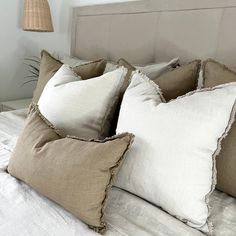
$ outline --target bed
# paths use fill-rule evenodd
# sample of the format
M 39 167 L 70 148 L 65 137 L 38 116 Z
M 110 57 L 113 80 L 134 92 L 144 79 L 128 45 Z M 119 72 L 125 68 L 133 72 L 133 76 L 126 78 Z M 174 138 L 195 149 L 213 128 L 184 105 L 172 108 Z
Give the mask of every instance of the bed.
M 43 235 L 48 236 L 55 235 L 59 236 L 96 235 L 98 234 L 89 229 L 86 225 L 55 203 L 40 195 L 23 183 L 10 176 L 6 171 L 7 165 L 18 135 L 23 128 L 27 109 L 0 113 L 0 132 L 1 136 L 0 153 L 0 227 L 1 235 L 14 236 L 39 236 Z M 200 236 L 204 234 L 184 224 L 159 208 L 138 197 L 118 188 L 113 187 L 108 203 L 106 211 L 106 216 L 108 223 L 108 230 L 105 235 L 111 236 L 136 235 L 144 236 L 153 235 L 159 236 L 172 235 Z M 215 235 L 221 235 L 234 236 L 236 231 L 236 199 L 216 190 L 212 196 L 210 203 L 212 207 L 212 211 L 211 218 L 215 226 Z
M 157 1 L 143 1 L 75 8 L 73 13 L 71 54 L 85 60 L 91 60 L 100 57 L 113 61 L 123 57 L 135 64 L 144 64 L 166 60 L 178 56 L 183 63 L 196 58 L 204 59 L 208 57 L 214 57 L 236 69 L 236 48 L 235 44 L 236 34 L 232 31 L 236 17 L 236 1 L 229 1 L 217 0 L 213 2 L 209 0 L 193 1 L 177 0 L 171 1 L 159 0 Z M 10 176 L 6 171 L 7 165 L 18 136 L 24 125 L 27 110 L 9 111 L 0 114 L 0 235 L 15 236 L 61 236 L 80 236 L 98 235 L 86 225 L 55 203 L 42 196 L 23 183 Z M 143 236 L 149 235 L 164 236 L 169 235 L 200 236 L 204 234 L 188 226 L 157 207 L 144 200 L 121 189 L 113 187 L 108 202 L 105 215 L 108 223 L 108 230 L 105 235 L 110 236 L 138 235 Z M 236 236 L 236 199 L 222 192 L 215 190 L 210 200 L 212 211 L 210 217 L 214 224 L 214 236 Z

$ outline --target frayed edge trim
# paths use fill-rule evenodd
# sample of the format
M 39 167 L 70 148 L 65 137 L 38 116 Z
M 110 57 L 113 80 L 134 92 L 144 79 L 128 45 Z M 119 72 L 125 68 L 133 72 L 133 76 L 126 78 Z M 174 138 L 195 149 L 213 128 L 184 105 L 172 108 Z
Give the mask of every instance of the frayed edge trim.
M 102 227 L 98 227 L 90 226 L 88 227 L 92 229 L 96 232 L 101 234 L 105 234 L 106 230 L 106 224 L 104 220 L 104 214 L 107 203 L 108 197 L 108 193 L 110 190 L 113 184 L 114 177 L 115 177 L 125 157 L 125 155 L 130 148 L 132 144 L 134 141 L 134 136 L 135 135 L 126 133 L 126 135 L 129 135 L 129 141 L 127 141 L 128 144 L 126 148 L 122 154 L 119 159 L 114 166 L 109 169 L 111 177 L 110 175 L 110 177 L 108 185 L 106 187 L 105 192 L 105 196 L 102 202 L 101 215 L 100 220 Z M 113 138 L 121 136 L 126 136 L 123 134 L 119 135 L 116 135 L 111 138 Z
M 236 99 L 235 101 L 232 108 L 228 123 L 227 127 L 226 127 L 224 132 L 221 137 L 217 140 L 217 147 L 215 151 L 212 156 L 213 163 L 212 174 L 212 184 L 210 192 L 205 196 L 205 203 L 207 204 L 208 212 L 207 222 L 206 222 L 210 233 L 206 234 L 210 236 L 213 235 L 214 227 L 212 222 L 208 220 L 211 212 L 211 207 L 209 204 L 210 196 L 213 192 L 217 183 L 217 175 L 216 162 L 216 158 L 219 154 L 221 150 L 222 146 L 221 145 L 222 140 L 227 137 L 228 134 L 235 120 L 236 110 Z
M 234 74 L 235 76 L 236 74 L 236 72 L 235 72 L 228 67 L 226 65 L 219 62 L 211 58 L 206 59 L 208 60 L 203 61 L 202 65 L 203 75 L 202 86 L 205 87 L 206 77 L 206 68 L 208 63 L 213 63 L 219 66 L 224 70 L 228 70 L 227 71 Z
M 66 136 L 63 131 L 62 131 L 58 129 L 48 120 L 43 116 L 38 107 L 38 105 L 32 102 L 29 107 L 27 116 L 30 117 L 31 114 L 33 114 L 33 112 L 36 112 L 39 117 L 52 129 L 61 137 L 63 138 L 66 137 Z
M 133 71 L 130 77 L 130 81 L 128 82 L 132 82 L 131 81 L 135 75 L 139 75 L 143 81 L 146 81 L 152 85 L 155 89 L 157 93 L 161 99 L 162 102 L 165 103 L 166 103 L 166 101 L 164 97 L 161 89 L 160 88 L 155 82 L 148 78 L 148 76 L 141 72 L 142 71 L 136 70 L 134 71 Z
M 103 143 L 117 139 L 127 138 L 126 143 L 127 141 L 127 146 L 114 166 L 110 167 L 109 170 L 110 174 L 110 178 L 105 190 L 105 194 L 104 198 L 102 202 L 101 213 L 100 222 L 101 226 L 100 227 L 88 225 L 89 227 L 90 228 L 96 232 L 101 234 L 105 234 L 106 230 L 106 224 L 104 218 L 104 214 L 107 202 L 108 197 L 108 193 L 112 186 L 114 177 L 117 173 L 120 166 L 125 157 L 125 155 L 130 148 L 134 140 L 134 135 L 130 133 L 123 133 L 106 138 L 104 140 L 86 139 L 82 139 L 78 137 L 74 136 L 69 136 L 61 135 L 61 131 L 56 129 L 55 128 L 41 113 L 36 104 L 32 103 L 30 106 L 28 114 L 29 118 L 32 114 L 36 113 L 50 128 L 52 128 L 60 137 L 75 139 L 81 141 L 88 141 L 92 142 Z

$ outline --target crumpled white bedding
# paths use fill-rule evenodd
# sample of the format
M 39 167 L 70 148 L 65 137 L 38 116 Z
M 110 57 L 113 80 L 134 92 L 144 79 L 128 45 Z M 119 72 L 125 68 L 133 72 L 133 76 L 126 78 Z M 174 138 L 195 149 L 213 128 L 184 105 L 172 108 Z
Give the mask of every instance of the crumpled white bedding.
M 66 211 L 62 207 L 38 194 L 29 187 L 20 181 L 10 176 L 6 171 L 7 164 L 19 133 L 22 130 L 26 113 L 26 110 L 13 111 L 15 112 L 0 113 L 0 236 L 90 236 L 98 234 L 89 229 L 86 225 Z M 161 236 L 203 236 L 201 232 L 191 228 L 162 210 L 141 199 L 140 198 L 114 187 L 111 192 L 106 211 L 106 216 L 108 224 L 108 230 L 105 236 L 148 236 L 152 235 Z M 218 191 L 215 191 L 211 198 L 212 211 L 211 218 L 215 226 L 214 236 L 236 236 L 236 199 Z

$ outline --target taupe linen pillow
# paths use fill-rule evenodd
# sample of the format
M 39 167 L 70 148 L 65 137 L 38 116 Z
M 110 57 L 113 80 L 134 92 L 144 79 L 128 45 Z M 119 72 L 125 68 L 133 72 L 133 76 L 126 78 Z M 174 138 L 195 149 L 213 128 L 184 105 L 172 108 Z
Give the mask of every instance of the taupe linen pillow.
M 206 87 L 211 87 L 227 83 L 234 82 L 236 81 L 236 72 L 233 71 L 224 65 L 212 59 L 209 59 L 203 62 L 203 86 Z
M 37 103 L 41 95 L 44 88 L 47 83 L 63 64 L 62 62 L 56 59 L 47 52 L 47 51 L 43 50 L 41 53 L 41 61 L 40 65 L 39 76 L 36 88 L 34 92 L 33 99 L 31 100 L 35 103 Z M 102 75 L 105 69 L 106 65 L 106 61 L 104 59 L 101 59 L 94 61 L 74 67 L 73 69 L 78 75 L 82 77 L 82 79 L 87 79 L 95 77 Z
M 37 103 L 46 84 L 50 79 L 57 71 L 62 65 L 62 63 L 58 60 L 51 56 L 47 51 L 43 50 L 42 52 L 41 50 L 41 59 L 39 72 L 39 76 L 37 84 L 35 91 L 34 89 L 33 97 L 32 101 L 35 103 Z
M 159 76 L 155 79 L 152 80 L 162 89 L 163 95 L 166 101 L 177 98 L 179 96 L 185 95 L 187 93 L 196 89 L 197 88 L 199 72 L 201 66 L 201 62 L 200 60 L 197 60 L 193 61 L 188 64 L 178 67 Z M 125 66 L 128 70 L 126 81 L 128 81 L 133 70 L 134 72 L 135 68 L 136 67 L 134 67 L 124 59 L 120 59 L 117 63 L 121 66 Z M 127 82 L 126 87 L 127 89 L 128 82 Z
M 126 133 L 114 136 L 101 141 L 88 141 L 73 137 L 62 137 L 58 131 L 42 116 L 36 107 L 32 106 L 23 131 L 19 138 L 9 163 L 8 172 L 13 176 L 23 181 L 33 188 L 38 192 L 56 202 L 80 219 L 86 223 L 97 232 L 102 233 L 105 231 L 104 212 L 105 202 L 114 176 L 118 170 L 126 152 L 133 141 L 133 135 Z
M 221 146 L 222 146 L 221 152 L 217 158 L 216 166 L 217 170 L 217 184 L 216 188 L 235 197 L 236 197 L 236 123 L 234 123 L 226 138 L 222 142 Z M 203 62 L 203 81 L 204 87 L 213 87 L 222 84 L 232 82 L 236 82 L 236 73 L 225 66 L 217 62 L 212 59 L 209 59 Z
M 199 73 L 201 62 L 200 60 L 196 60 L 189 63 L 190 64 L 183 65 L 163 74 L 157 78 L 153 80 L 161 89 L 164 97 L 166 101 L 168 101 L 172 99 L 176 99 L 176 98 L 196 89 L 197 88 Z

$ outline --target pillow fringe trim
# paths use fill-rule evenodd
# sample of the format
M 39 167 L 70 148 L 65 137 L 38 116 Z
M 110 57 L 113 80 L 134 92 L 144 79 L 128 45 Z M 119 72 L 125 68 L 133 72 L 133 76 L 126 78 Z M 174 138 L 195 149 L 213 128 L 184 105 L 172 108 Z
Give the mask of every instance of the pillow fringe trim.
M 217 183 L 217 174 L 216 163 L 216 159 L 220 152 L 222 147 L 221 144 L 222 140 L 227 137 L 228 134 L 235 120 L 236 110 L 236 99 L 235 101 L 232 108 L 229 119 L 228 124 L 220 138 L 217 141 L 217 147 L 215 151 L 212 156 L 213 163 L 212 174 L 212 184 L 210 192 L 205 196 L 205 201 L 207 205 L 208 211 L 208 217 L 207 222 L 206 222 L 210 233 L 206 234 L 210 236 L 213 235 L 214 228 L 213 224 L 209 219 L 209 218 L 211 211 L 211 207 L 209 203 L 210 197 L 210 196 L 213 192 Z
M 47 119 L 43 116 L 38 107 L 38 105 L 33 102 L 32 102 L 29 107 L 28 109 L 27 116 L 27 117 L 31 115 L 30 114 L 33 112 L 36 112 L 43 121 L 61 137 L 64 138 L 62 137 L 66 137 L 66 136 L 62 130 L 58 129 Z
M 120 167 L 125 157 L 125 155 L 130 148 L 134 140 L 134 136 L 133 134 L 129 134 L 129 142 L 127 142 L 127 146 L 125 150 L 123 152 L 116 164 L 110 168 L 109 167 L 110 177 L 109 182 L 105 190 L 105 196 L 102 202 L 101 215 L 100 219 L 102 227 L 98 227 L 90 226 L 88 227 L 94 230 L 94 231 L 103 235 L 105 234 L 106 230 L 106 225 L 104 221 L 104 214 L 107 203 L 108 197 L 108 193 L 113 185 L 113 182 L 114 178 L 119 170 Z M 125 135 L 123 134 L 119 134 L 121 135 L 116 135 L 112 137 L 122 137 Z M 127 136 L 127 133 L 126 134 Z
M 163 103 L 166 103 L 166 101 L 163 95 L 162 91 L 158 85 L 150 79 L 147 77 L 149 76 L 147 76 L 139 70 L 134 70 L 136 71 L 133 71 L 130 79 L 130 83 L 131 81 L 133 77 L 133 76 L 137 74 L 138 75 L 142 78 L 143 81 L 146 81 L 150 83 L 155 89 L 160 98 Z

